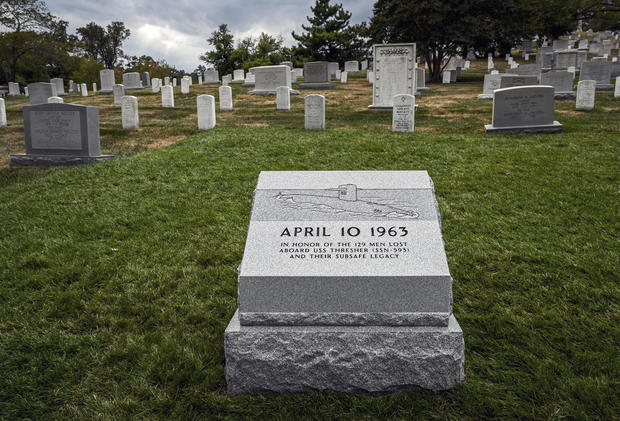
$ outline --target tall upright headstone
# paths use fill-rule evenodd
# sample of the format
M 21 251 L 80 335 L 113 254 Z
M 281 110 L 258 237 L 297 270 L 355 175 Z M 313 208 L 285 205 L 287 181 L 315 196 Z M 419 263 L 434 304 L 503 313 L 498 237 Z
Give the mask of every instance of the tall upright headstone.
M 247 238 L 238 278 L 238 309 L 225 332 L 226 381 L 229 395 L 263 392 L 299 392 L 325 389 L 333 391 L 383 393 L 423 388 L 436 391 L 449 389 L 464 380 L 464 336 L 452 311 L 452 282 L 441 232 L 441 220 L 432 181 L 426 171 L 309 171 L 305 172 L 261 172 L 255 191 Z
M 423 68 L 416 68 L 415 71 L 416 76 L 415 77 L 416 87 L 416 91 L 418 91 L 422 92 L 430 90 L 430 88 L 425 86 L 425 80 L 426 78 L 425 73 L 425 69 Z
M 494 90 L 492 124 L 485 126 L 485 132 L 490 133 L 558 133 L 562 131 L 562 125 L 554 119 L 554 88 L 550 86 L 521 86 Z
M 248 72 L 246 75 L 244 82 L 242 86 L 245 87 L 255 87 L 255 75 L 252 73 Z
M 620 76 L 617 76 L 616 79 L 614 94 L 614 98 L 619 100 L 620 96 Z
M 88 92 L 86 83 L 82 83 L 81 86 L 81 95 L 84 97 L 88 96 Z
M 137 97 L 133 96 L 124 96 L 121 101 L 122 124 L 123 130 L 139 130 L 139 118 L 138 101 Z
M 50 83 L 54 84 L 56 88 L 57 97 L 58 96 L 66 96 L 65 90 L 64 87 L 64 80 L 61 78 L 54 78 L 50 80 Z
M 174 108 L 174 92 L 173 88 L 169 83 L 161 88 L 162 107 L 167 108 Z
M 24 133 L 26 154 L 19 154 L 11 155 L 11 166 L 39 166 L 74 165 L 98 162 L 111 159 L 114 155 L 102 155 L 100 149 L 99 126 L 99 111 L 97 107 L 71 104 L 47 103 L 23 107 Z
M 92 91 L 94 95 L 97 91 L 97 86 L 96 82 L 93 82 L 92 85 Z
M 151 80 L 152 86 L 152 93 L 159 93 L 161 88 L 161 79 L 159 78 L 154 78 Z
M 117 84 L 113 85 L 113 96 L 114 106 L 117 107 L 121 107 L 122 102 L 122 97 L 125 96 L 125 92 L 124 87 L 122 84 Z
M 595 105 L 595 101 L 596 81 L 592 80 L 580 80 L 577 85 L 576 104 L 576 109 L 581 110 L 588 111 L 593 109 Z
M 330 76 L 330 78 L 336 76 L 336 73 L 339 69 L 339 63 L 337 62 L 329 62 L 328 65 L 328 69 Z
M 0 127 L 5 127 L 7 126 L 7 122 L 6 109 L 5 100 L 2 98 L 0 98 Z
M 142 72 L 141 76 L 142 78 L 142 86 L 145 88 L 151 87 L 151 82 L 150 73 L 148 72 Z
M 214 128 L 216 125 L 215 98 L 211 95 L 199 95 L 197 98 L 197 105 L 198 127 L 199 130 L 208 130 Z
M 8 95 L 11 96 L 17 96 L 21 95 L 19 84 L 20 83 L 12 82 L 8 82 L 8 88 L 9 90 Z
M 395 95 L 393 102 L 393 106 L 392 131 L 397 132 L 414 132 L 415 104 L 415 98 L 413 95 L 405 94 Z
M 276 89 L 276 110 L 290 110 L 290 88 L 285 86 L 281 86 Z
M 321 130 L 325 129 L 325 97 L 317 94 L 306 95 L 304 99 L 305 111 L 305 129 L 310 130 Z
M 245 73 L 243 69 L 235 69 L 233 72 L 233 78 L 232 82 L 243 82 L 245 79 Z
M 343 84 L 347 84 L 348 82 L 348 72 L 344 71 L 343 70 L 340 74 L 340 83 Z
M 501 74 L 484 74 L 483 90 L 483 94 L 478 95 L 478 99 L 493 99 L 493 93 L 496 89 L 500 89 L 501 79 Z
M 164 86 L 169 85 L 170 85 L 170 78 L 169 76 L 165 76 L 164 79 Z
M 184 76 L 181 80 L 181 93 L 184 94 L 188 94 L 189 92 L 189 78 L 185 77 Z
M 393 105 L 393 99 L 395 95 L 402 94 L 406 94 L 415 95 L 415 77 L 414 73 L 416 64 L 416 45 L 413 43 L 405 44 L 375 44 L 373 47 L 373 67 L 374 71 L 373 94 L 373 104 L 369 106 L 369 109 L 391 109 Z
M 109 94 L 113 93 L 113 87 L 115 84 L 115 75 L 114 70 L 110 69 L 104 69 L 99 72 L 101 89 L 99 92 L 101 94 Z
M 219 95 L 220 111 L 232 111 L 233 107 L 232 90 L 230 86 L 219 86 Z

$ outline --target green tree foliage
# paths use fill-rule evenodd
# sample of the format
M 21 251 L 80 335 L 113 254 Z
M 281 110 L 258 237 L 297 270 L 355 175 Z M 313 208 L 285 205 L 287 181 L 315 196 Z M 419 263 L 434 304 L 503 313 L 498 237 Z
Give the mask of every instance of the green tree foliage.
M 163 79 L 163 78 L 172 74 L 177 74 L 178 72 L 175 68 L 162 59 L 158 60 L 153 59 L 151 56 L 143 55 L 139 57 L 135 56 L 127 57 L 127 62 L 124 68 L 124 72 L 149 72 L 150 77 Z
M 39 34 L 50 27 L 53 17 L 49 12 L 45 3 L 39 0 L 1 0 L 0 5 L 0 24 L 10 30 L 0 33 L 0 44 L 1 50 L 0 57 L 3 73 L 3 79 L 9 81 L 16 81 L 18 67 L 25 56 L 39 50 L 42 46 L 42 40 Z
M 293 31 L 292 36 L 299 43 L 295 50 L 295 54 L 308 60 L 324 60 L 333 61 L 360 60 L 366 56 L 368 49 L 368 45 L 365 39 L 366 31 L 366 25 L 362 24 L 350 26 L 351 13 L 345 10 L 341 4 L 330 4 L 330 0 L 317 0 L 311 10 L 314 15 L 306 17 L 310 25 L 302 25 L 304 33 L 298 34 Z
M 89 90 L 93 82 L 100 84 L 100 77 L 99 72 L 106 67 L 100 61 L 93 59 L 89 57 L 82 57 L 77 59 L 77 65 L 75 70 L 71 73 L 70 78 L 81 83 L 86 83 Z
M 119 60 L 124 54 L 121 48 L 123 43 L 131 34 L 130 30 L 126 28 L 124 23 L 119 21 L 115 21 L 105 27 L 105 29 L 94 22 L 91 22 L 83 27 L 77 28 L 76 31 L 80 36 L 81 46 L 86 56 L 94 60 L 98 60 L 104 63 L 105 67 L 111 69 L 115 67 Z
M 216 31 L 212 32 L 211 36 L 206 41 L 212 46 L 214 50 L 206 52 L 200 56 L 200 60 L 212 65 L 216 69 L 220 75 L 231 73 L 234 69 L 234 62 L 232 57 L 234 50 L 233 35 L 229 30 L 227 24 L 221 24 Z

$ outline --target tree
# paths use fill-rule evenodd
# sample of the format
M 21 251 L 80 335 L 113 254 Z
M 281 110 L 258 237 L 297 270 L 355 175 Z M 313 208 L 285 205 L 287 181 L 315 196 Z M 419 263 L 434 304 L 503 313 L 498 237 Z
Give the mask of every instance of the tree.
M 204 61 L 208 64 L 213 65 L 219 74 L 223 75 L 228 73 L 232 73 L 234 69 L 234 63 L 232 56 L 234 50 L 233 43 L 234 39 L 228 28 L 227 24 L 221 24 L 216 31 L 212 32 L 211 36 L 207 40 L 208 43 L 214 47 L 214 50 L 206 52 L 200 56 L 200 60 Z
M 130 30 L 125 28 L 125 24 L 119 21 L 115 21 L 105 27 L 105 29 L 94 22 L 91 22 L 85 26 L 75 29 L 80 36 L 81 46 L 86 56 L 94 60 L 98 60 L 103 62 L 106 68 L 114 68 L 118 61 L 124 54 L 121 48 L 123 43 L 131 34 Z
M 125 72 L 149 72 L 151 79 L 156 77 L 162 79 L 165 77 L 178 72 L 175 68 L 162 59 L 158 60 L 153 59 L 151 56 L 143 55 L 139 57 L 135 56 L 127 57 L 127 62 L 124 69 Z
M 298 34 L 293 31 L 292 36 L 299 44 L 296 49 L 296 54 L 312 60 L 343 61 L 350 59 L 361 59 L 367 52 L 367 44 L 363 38 L 365 25 L 350 26 L 351 13 L 345 10 L 341 4 L 330 4 L 330 0 L 317 0 L 311 10 L 314 15 L 306 17 L 310 25 L 301 25 L 305 33 Z
M 40 37 L 37 36 L 37 32 L 48 28 L 53 20 L 53 16 L 49 12 L 45 3 L 40 0 L 2 0 L 0 3 L 0 24 L 12 31 L 3 33 L 3 43 L 6 49 L 3 55 L 3 60 L 7 65 L 10 80 L 15 81 L 18 65 L 23 56 L 30 52 L 35 51 L 40 45 Z

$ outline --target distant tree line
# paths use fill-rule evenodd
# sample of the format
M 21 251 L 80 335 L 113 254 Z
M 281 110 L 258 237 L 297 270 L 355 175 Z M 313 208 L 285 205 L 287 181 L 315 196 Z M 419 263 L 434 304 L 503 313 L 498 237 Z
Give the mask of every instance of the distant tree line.
M 0 83 L 5 84 L 11 80 L 24 84 L 39 81 L 45 81 L 55 77 L 61 77 L 87 83 L 99 82 L 99 71 L 105 68 L 115 69 L 119 73 L 130 71 L 149 71 L 152 77 L 165 77 L 177 71 L 163 60 L 157 60 L 145 55 L 138 57 L 125 55 L 122 49 L 123 42 L 132 34 L 123 22 L 111 22 L 105 28 L 93 22 L 77 29 L 75 34 L 67 34 L 68 22 L 53 16 L 49 11 L 45 2 L 41 0 L 0 0 Z
M 505 53 L 522 40 L 538 37 L 557 38 L 575 30 L 581 20 L 584 29 L 603 30 L 620 30 L 620 3 L 616 0 L 385 0 L 376 0 L 370 23 L 350 24 L 351 13 L 345 10 L 341 4 L 331 4 L 329 0 L 316 0 L 302 33 L 291 33 L 297 44 L 289 48 L 282 45 L 281 38 L 262 33 L 258 40 L 250 38 L 241 40 L 235 45 L 233 37 L 227 25 L 221 25 L 207 40 L 213 49 L 199 57 L 209 66 L 213 66 L 222 74 L 230 73 L 237 68 L 248 68 L 256 65 L 277 64 L 287 59 L 300 66 L 307 61 L 323 60 L 343 62 L 349 60 L 361 60 L 369 54 L 371 45 L 381 43 L 415 42 L 419 56 L 424 57 L 429 66 L 432 78 L 437 81 L 441 76 L 442 64 L 446 58 L 458 54 L 466 54 L 470 49 L 481 56 L 496 52 Z M 266 48 L 258 48 L 262 41 Z

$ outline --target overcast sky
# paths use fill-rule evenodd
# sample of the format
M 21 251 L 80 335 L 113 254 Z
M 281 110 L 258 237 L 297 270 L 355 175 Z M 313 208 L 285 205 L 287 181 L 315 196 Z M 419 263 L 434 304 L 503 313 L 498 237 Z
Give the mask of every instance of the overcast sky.
M 291 31 L 301 32 L 301 24 L 307 24 L 306 16 L 310 14 L 310 6 L 315 4 L 313 0 L 141 0 L 45 0 L 51 13 L 69 22 L 70 31 L 74 32 L 76 28 L 93 21 L 104 27 L 112 21 L 123 21 L 132 34 L 123 45 L 124 52 L 129 55 L 149 55 L 156 59 L 162 58 L 179 69 L 192 71 L 201 63 L 197 57 L 209 49 L 206 39 L 216 29 L 219 24 L 226 23 L 234 35 L 235 41 L 251 35 L 255 36 L 263 32 L 273 35 L 281 34 L 289 47 L 293 42 Z M 357 23 L 369 20 L 375 0 L 339 0 L 331 3 L 342 3 L 345 9 L 352 13 L 351 23 Z

